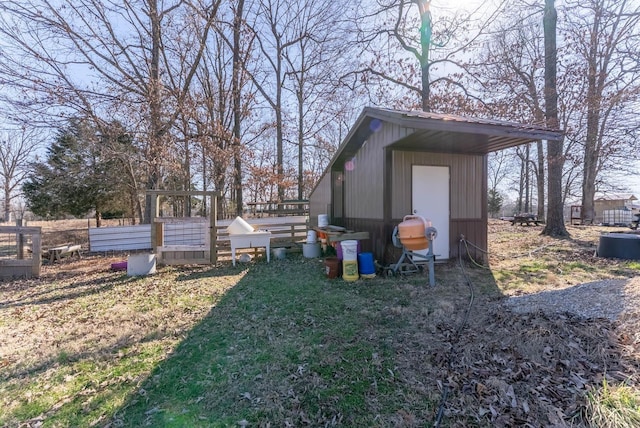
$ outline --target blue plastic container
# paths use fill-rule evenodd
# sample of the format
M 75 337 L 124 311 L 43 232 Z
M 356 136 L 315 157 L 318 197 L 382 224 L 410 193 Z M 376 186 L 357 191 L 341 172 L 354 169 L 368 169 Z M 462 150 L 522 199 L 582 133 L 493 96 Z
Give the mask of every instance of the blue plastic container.
M 362 275 L 375 275 L 375 268 L 373 254 L 369 252 L 359 253 L 358 258 L 359 273 Z

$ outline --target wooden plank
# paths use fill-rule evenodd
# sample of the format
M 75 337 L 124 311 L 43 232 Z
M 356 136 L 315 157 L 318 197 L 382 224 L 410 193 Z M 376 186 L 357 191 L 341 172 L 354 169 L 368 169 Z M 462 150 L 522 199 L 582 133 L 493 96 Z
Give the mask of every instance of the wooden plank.
M 210 223 L 208 219 L 204 217 L 159 217 L 154 220 L 155 224 L 156 223 L 179 224 L 177 225 L 188 223 L 199 224 L 201 223 L 206 224 Z
M 41 233 L 37 233 L 32 235 L 32 269 L 31 274 L 35 277 L 39 277 L 41 272 L 41 253 L 42 249 L 41 240 Z
M 358 240 L 369 239 L 369 232 L 365 231 L 363 232 L 348 232 L 340 234 L 328 234 L 329 242 L 338 242 L 348 240 Z
M 211 264 L 210 259 L 209 252 L 204 250 L 196 251 L 188 250 L 190 251 L 162 251 L 161 264 L 168 265 L 202 264 Z
M 0 267 L 4 268 L 13 267 L 26 267 L 31 268 L 32 264 L 32 260 L 30 259 L 17 260 L 15 259 L 0 259 Z
M 217 245 L 218 243 L 216 223 L 217 215 L 217 199 L 218 195 L 211 198 L 210 205 L 210 212 L 209 217 L 210 221 L 209 226 L 209 255 L 210 263 L 214 266 L 217 262 Z
M 163 246 L 157 248 L 159 249 L 157 250 L 166 252 L 169 251 L 203 251 L 208 250 L 208 246 L 203 245 L 195 246 L 197 245 L 192 246 L 188 245 L 167 245 Z
M 33 227 L 11 226 L 0 226 L 0 234 L 16 234 L 18 233 L 30 235 L 31 234 L 41 233 L 41 227 Z

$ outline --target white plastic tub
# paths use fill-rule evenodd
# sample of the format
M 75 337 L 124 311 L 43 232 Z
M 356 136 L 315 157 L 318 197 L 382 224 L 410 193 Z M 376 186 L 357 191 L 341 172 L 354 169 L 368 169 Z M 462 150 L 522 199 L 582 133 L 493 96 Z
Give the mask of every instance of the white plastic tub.
M 304 243 L 302 244 L 303 248 L 303 256 L 306 258 L 316 258 L 320 257 L 321 254 L 320 243 Z
M 128 257 L 127 264 L 127 276 L 140 276 L 152 274 L 156 272 L 156 254 L 133 254 Z
M 236 217 L 235 219 L 227 228 L 228 233 L 230 234 L 236 235 L 250 233 L 254 231 L 253 227 L 243 219 L 240 217 Z
M 282 260 L 286 259 L 286 249 L 281 247 L 279 248 L 275 248 L 271 251 L 273 251 L 274 258 L 278 260 Z

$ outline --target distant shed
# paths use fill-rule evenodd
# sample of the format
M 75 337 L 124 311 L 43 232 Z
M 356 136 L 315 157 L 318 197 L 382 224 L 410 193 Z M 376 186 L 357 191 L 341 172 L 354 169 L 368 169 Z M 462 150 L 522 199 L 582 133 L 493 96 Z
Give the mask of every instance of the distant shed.
M 609 194 L 605 195 L 601 195 L 596 197 L 594 201 L 594 208 L 595 214 L 594 223 L 600 223 L 604 222 L 604 211 L 617 210 L 625 210 L 632 211 L 634 208 L 634 204 L 638 199 L 632 194 Z
M 311 223 L 317 223 L 318 214 L 329 214 L 331 224 L 359 231 L 368 231 L 371 239 L 362 242 L 364 251 L 372 251 L 377 259 L 386 263 L 395 261 L 398 251 L 393 246 L 391 236 L 394 227 L 408 214 L 418 214 L 431 220 L 439 232 L 433 248 L 439 260 L 458 256 L 458 243 L 461 234 L 480 248 L 487 248 L 487 153 L 541 140 L 558 140 L 562 133 L 539 126 L 432 113 L 400 111 L 376 108 L 365 108 L 335 154 L 326 170 L 309 197 Z M 472 257 L 483 260 L 486 255 L 473 249 Z

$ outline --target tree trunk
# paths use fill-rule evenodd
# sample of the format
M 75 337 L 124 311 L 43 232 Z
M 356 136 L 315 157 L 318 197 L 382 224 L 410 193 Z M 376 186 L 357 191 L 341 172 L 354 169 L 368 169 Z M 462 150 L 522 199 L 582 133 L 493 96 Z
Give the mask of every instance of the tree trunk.
M 283 164 L 284 160 L 283 153 L 283 143 L 284 139 L 283 130 L 282 101 L 281 88 L 279 84 L 277 90 L 277 104 L 275 112 L 276 114 L 276 134 L 277 154 L 276 164 L 277 162 L 276 171 L 278 180 L 277 189 L 277 198 L 280 203 L 284 199 L 285 191 L 284 182 L 284 169 Z
M 152 0 L 148 2 L 151 25 L 151 46 L 150 73 L 147 85 L 149 104 L 149 117 L 150 125 L 149 142 L 148 159 L 150 163 L 150 169 L 147 180 L 146 186 L 147 190 L 158 190 L 160 181 L 160 166 L 161 156 L 160 152 L 161 145 L 160 141 L 162 132 L 162 126 L 160 96 L 160 77 L 159 73 L 160 67 L 161 31 L 157 0 Z M 145 205 L 144 224 L 151 224 L 151 196 L 146 194 Z
M 601 87 L 598 81 L 598 61 L 600 61 L 597 50 L 600 16 L 596 13 L 594 20 L 593 28 L 590 35 L 589 45 L 587 79 L 587 116 L 586 133 L 584 153 L 584 168 L 582 186 L 582 203 L 581 220 L 582 224 L 593 224 L 595 216 L 594 202 L 595 196 L 595 185 L 597 172 L 598 154 L 598 141 L 601 94 Z
M 525 166 L 524 171 L 525 201 L 524 211 L 527 213 L 531 213 L 531 194 L 530 171 L 530 147 L 528 143 L 525 147 L 525 159 L 524 164 Z
M 236 212 L 236 216 L 242 216 L 243 212 L 242 170 L 241 130 L 242 105 L 241 102 L 241 75 L 242 71 L 241 54 L 241 31 L 243 18 L 244 0 L 238 0 L 237 8 L 235 12 L 233 26 L 233 79 L 232 83 L 233 101 L 233 124 L 234 168 L 234 185 Z
M 298 200 L 302 200 L 304 197 L 304 172 L 303 168 L 304 164 L 303 160 L 304 148 L 304 101 L 302 84 L 305 80 L 301 79 L 300 87 L 298 91 L 298 162 Z
M 207 153 L 204 144 L 202 144 L 201 149 L 202 173 L 202 181 L 203 191 L 207 191 L 208 187 L 207 170 L 207 161 L 206 157 Z M 208 211 L 208 199 L 205 197 L 203 197 L 202 215 L 207 215 Z
M 422 110 L 426 112 L 431 112 L 430 97 L 430 84 L 429 63 L 430 59 L 429 57 L 431 44 L 432 30 L 432 20 L 430 10 L 430 6 L 431 0 L 420 0 L 418 3 L 421 19 L 421 26 L 420 30 L 421 38 L 421 56 L 420 60 L 421 64 L 421 94 Z
M 545 207 L 545 161 L 543 145 L 542 141 L 538 140 L 536 143 L 537 153 L 538 153 L 537 164 L 537 172 L 536 176 L 537 190 L 538 199 L 537 214 L 538 219 L 542 220 L 546 218 Z
M 184 188 L 185 191 L 192 191 L 191 182 L 191 155 L 189 145 L 189 141 L 187 137 L 185 140 L 184 179 L 185 177 Z M 184 213 L 185 217 L 192 217 L 192 201 L 189 196 L 185 196 L 185 200 Z M 185 130 L 187 130 L 188 125 L 185 125 Z
M 518 200 L 516 208 L 518 213 L 524 213 L 524 190 L 525 182 L 524 184 L 525 168 L 525 163 L 521 156 L 519 157 L 521 162 L 520 165 L 520 176 L 518 186 Z
M 4 222 L 9 222 L 10 220 L 10 210 L 12 195 L 11 197 L 11 192 L 10 183 L 8 178 L 5 178 L 6 182 L 5 181 L 4 192 Z
M 555 7 L 555 0 L 545 0 L 545 7 L 543 23 L 544 29 L 545 61 L 545 100 L 546 108 L 545 115 L 547 127 L 554 129 L 559 129 L 558 112 L 557 108 L 558 102 L 556 79 L 557 73 L 557 56 L 556 35 L 557 13 Z M 569 237 L 564 223 L 562 193 L 562 174 L 564 161 L 563 154 L 563 140 L 554 141 L 547 141 L 548 163 L 548 212 L 546 224 L 542 234 L 560 237 Z

